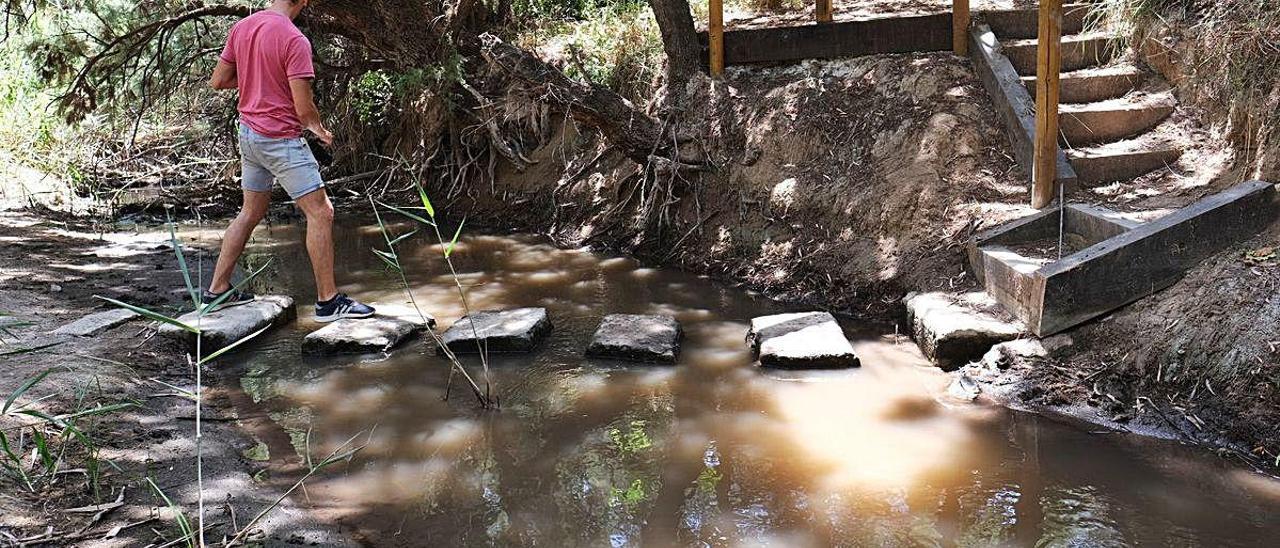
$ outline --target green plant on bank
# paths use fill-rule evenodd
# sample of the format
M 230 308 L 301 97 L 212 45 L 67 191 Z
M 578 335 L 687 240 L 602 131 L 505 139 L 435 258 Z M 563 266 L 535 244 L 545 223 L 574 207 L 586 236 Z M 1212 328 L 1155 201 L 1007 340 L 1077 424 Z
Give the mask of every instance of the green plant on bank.
M 437 222 L 437 213 L 420 181 L 415 174 L 413 183 L 418 193 L 421 207 L 399 207 L 369 199 L 388 249 L 384 251 L 376 248 L 371 249 L 385 264 L 388 268 L 399 276 L 402 286 L 423 323 L 427 322 L 426 316 L 418 306 L 395 246 L 416 234 L 416 230 L 395 237 L 380 216 L 379 206 L 395 212 L 411 220 L 430 228 L 442 250 L 442 255 L 459 295 L 466 315 L 470 318 L 471 312 L 466 293 L 452 261 L 452 256 L 465 224 L 465 220 L 457 226 L 451 239 L 446 242 Z M 451 389 L 454 372 L 461 374 L 468 384 L 482 407 L 487 408 L 497 407 L 498 402 L 489 373 L 487 349 L 476 331 L 475 324 L 470 322 L 472 333 L 477 343 L 483 371 L 483 390 L 462 364 L 453 350 L 447 347 L 431 327 L 427 329 L 435 344 L 442 350 L 450 364 L 450 374 L 446 392 L 446 399 Z M 408 173 L 417 173 L 410 169 Z
M 1272 92 L 1280 76 L 1280 8 L 1273 0 L 1225 0 L 1218 2 L 1200 2 L 1192 0 L 1099 0 L 1093 5 L 1086 25 L 1092 30 L 1105 30 L 1116 36 L 1123 52 L 1140 43 L 1161 27 L 1172 27 L 1187 45 L 1178 50 L 1184 55 L 1179 64 L 1197 92 L 1224 106 L 1261 104 Z M 1265 118 L 1272 113 L 1268 111 L 1259 114 Z
M 646 2 L 640 0 L 600 1 L 583 0 L 578 7 L 566 8 L 564 16 L 554 17 L 555 10 L 545 11 L 533 10 L 540 18 L 518 30 L 516 42 L 523 46 L 548 52 L 568 76 L 601 85 L 619 93 L 631 100 L 638 101 L 651 97 L 654 86 L 659 80 L 665 58 L 659 33 L 651 10 Z
M 173 326 L 195 335 L 196 346 L 195 353 L 190 362 L 195 371 L 195 390 L 187 390 L 164 383 L 195 403 L 196 476 L 198 499 L 197 519 L 194 526 L 177 505 L 164 494 L 151 480 L 147 480 L 153 490 L 173 512 L 181 535 L 176 542 L 193 547 L 207 546 L 205 539 L 202 436 L 203 367 L 225 354 L 240 347 L 265 332 L 270 326 L 258 330 L 208 355 L 203 354 L 201 320 L 222 305 L 229 296 L 241 290 L 271 266 L 273 261 L 269 260 L 233 286 L 231 290 L 212 302 L 202 304 L 196 280 L 183 251 L 172 221 L 169 225 L 171 242 L 195 315 L 195 322 L 186 321 L 139 306 L 100 296 L 95 297 L 118 307 L 133 311 L 148 319 Z M 308 471 L 296 484 L 221 545 L 233 546 L 241 542 L 257 523 L 313 475 L 332 464 L 351 458 L 365 446 L 351 446 L 357 434 L 316 465 L 308 455 L 307 459 Z
M 101 465 L 99 446 L 92 434 L 92 418 L 116 413 L 136 406 L 137 402 L 102 403 L 89 401 L 89 385 L 77 389 L 74 408 L 64 413 L 55 415 L 37 408 L 48 396 L 19 404 L 21 398 L 56 372 L 67 368 L 50 368 L 28 379 L 6 398 L 0 409 L 0 417 L 20 424 L 0 430 L 0 468 L 29 491 L 34 493 L 58 483 L 64 474 L 67 461 L 73 454 L 82 454 L 85 460 L 83 471 L 96 502 L 101 502 L 99 485 Z

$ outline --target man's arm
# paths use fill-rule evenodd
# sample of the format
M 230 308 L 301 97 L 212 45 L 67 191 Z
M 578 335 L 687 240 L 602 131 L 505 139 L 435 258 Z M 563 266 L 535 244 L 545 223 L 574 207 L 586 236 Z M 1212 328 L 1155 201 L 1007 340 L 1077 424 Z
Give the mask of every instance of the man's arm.
M 296 112 L 304 128 L 309 130 L 316 134 L 324 144 L 331 145 L 334 137 L 324 125 L 319 112 L 315 104 L 312 87 L 312 81 L 308 79 L 292 79 L 289 81 Z
M 210 81 L 210 85 L 213 89 L 217 90 L 236 89 L 238 82 L 236 66 L 223 60 L 219 60 Z

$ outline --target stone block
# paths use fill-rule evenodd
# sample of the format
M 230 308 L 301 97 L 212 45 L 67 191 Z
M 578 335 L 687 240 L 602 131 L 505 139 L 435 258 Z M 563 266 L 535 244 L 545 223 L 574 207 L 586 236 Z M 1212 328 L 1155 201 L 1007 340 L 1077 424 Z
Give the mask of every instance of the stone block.
M 530 352 L 551 331 L 552 325 L 545 308 L 521 308 L 508 310 L 477 312 L 459 320 L 444 333 L 441 341 L 456 354 L 479 354 L 482 346 L 489 352 Z
M 671 317 L 648 315 L 615 314 L 604 317 L 586 351 L 587 357 L 593 357 L 645 362 L 674 362 L 679 349 L 682 330 L 678 321 Z
M 860 366 L 860 361 L 835 318 L 827 312 L 807 312 L 766 316 L 753 319 L 748 339 L 759 356 L 761 365 L 788 368 L 844 368 Z
M 224 308 L 208 314 L 201 318 L 193 311 L 177 319 L 182 322 L 195 327 L 198 323 L 202 333 L 201 351 L 206 354 L 228 346 L 263 328 L 283 325 L 296 318 L 296 307 L 292 297 L 279 295 L 260 296 L 253 302 Z M 184 341 L 194 350 L 197 338 L 196 334 L 168 324 L 164 324 L 159 328 L 162 335 Z
M 141 316 L 137 313 L 126 309 L 114 309 L 87 315 L 54 330 L 51 334 L 58 335 L 67 335 L 81 337 L 94 336 Z

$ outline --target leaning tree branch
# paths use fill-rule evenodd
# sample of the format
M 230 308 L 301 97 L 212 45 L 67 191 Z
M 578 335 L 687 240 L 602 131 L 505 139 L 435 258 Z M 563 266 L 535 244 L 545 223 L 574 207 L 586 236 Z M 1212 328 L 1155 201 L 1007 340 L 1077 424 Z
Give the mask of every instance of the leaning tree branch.
M 479 36 L 480 52 L 489 65 L 522 85 L 524 92 L 572 117 L 577 121 L 601 131 L 606 139 L 632 160 L 642 165 L 652 164 L 654 157 L 669 159 L 679 157 L 672 143 L 664 137 L 664 129 L 658 121 L 642 112 L 621 96 L 601 86 L 573 80 L 553 66 L 522 49 L 506 43 L 494 35 L 486 33 Z M 677 167 L 697 169 L 701 166 L 683 165 Z

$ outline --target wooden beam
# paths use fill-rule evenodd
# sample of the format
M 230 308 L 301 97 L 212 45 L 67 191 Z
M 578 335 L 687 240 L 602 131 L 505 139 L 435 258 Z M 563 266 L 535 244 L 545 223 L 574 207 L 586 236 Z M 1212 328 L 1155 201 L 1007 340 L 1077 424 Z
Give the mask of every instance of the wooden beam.
M 1039 11 L 1039 29 L 1037 51 L 1037 71 L 1036 124 L 1034 139 L 1033 183 L 1031 205 L 1036 208 L 1043 208 L 1052 203 L 1055 195 L 1055 182 L 1057 178 L 1059 79 L 1061 63 L 1062 0 L 1041 0 Z
M 953 29 L 952 40 L 954 54 L 961 56 L 967 56 L 968 52 L 969 34 L 969 28 L 971 20 L 970 11 L 970 0 L 953 0 L 953 19 L 952 17 Z
M 825 59 L 889 53 L 946 52 L 951 50 L 951 17 L 948 12 L 921 16 L 876 18 L 864 20 L 846 20 L 824 24 L 806 24 L 798 26 L 729 30 L 724 31 L 724 59 L 726 66 L 766 63 L 786 63 L 809 59 Z M 702 44 L 709 46 L 709 33 L 702 33 L 699 38 Z M 1031 113 L 1034 109 L 1028 100 L 1027 112 Z
M 723 0 L 709 0 L 709 62 L 710 72 L 713 77 L 717 77 L 723 74 L 725 64 L 724 59 L 724 37 L 723 14 Z
M 832 0 L 815 0 L 815 18 L 818 23 L 829 23 L 833 21 L 833 11 Z

